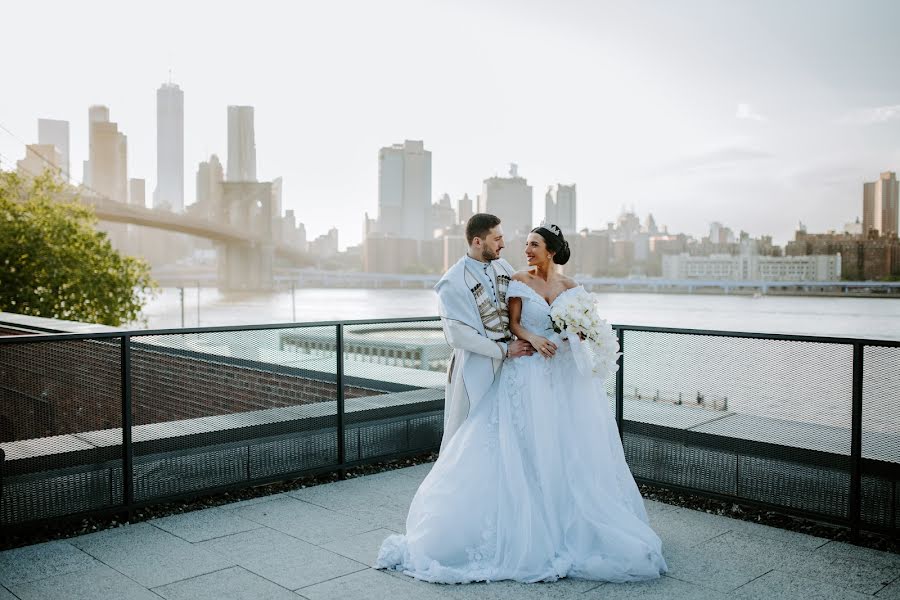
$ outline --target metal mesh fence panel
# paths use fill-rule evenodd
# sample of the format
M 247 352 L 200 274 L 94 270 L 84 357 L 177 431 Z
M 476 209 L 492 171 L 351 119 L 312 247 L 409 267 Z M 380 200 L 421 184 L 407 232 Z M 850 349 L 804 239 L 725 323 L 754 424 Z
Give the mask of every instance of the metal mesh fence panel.
M 345 454 L 347 462 L 364 461 L 403 453 L 438 448 L 443 431 L 444 388 L 451 351 L 445 340 L 440 322 L 435 320 L 346 326 L 343 334 L 345 387 Z
M 133 338 L 132 357 L 134 477 L 135 501 L 140 501 L 250 482 L 337 464 L 335 327 L 305 327 L 295 328 L 137 336 Z
M 124 501 L 122 425 L 123 381 L 130 382 L 132 408 L 133 491 L 136 502 L 150 502 L 180 495 L 255 483 L 340 466 L 339 451 L 343 446 L 345 463 L 353 464 L 438 448 L 443 431 L 444 390 L 451 353 L 437 319 L 192 333 L 130 332 L 128 360 L 124 360 L 120 337 L 0 343 L 0 445 L 5 453 L 0 500 L 0 525 L 11 525 L 89 511 L 117 509 Z M 624 333 L 623 438 L 627 458 L 636 477 L 645 481 L 762 503 L 830 520 L 854 523 L 856 502 L 851 483 L 851 437 L 854 344 L 625 329 Z M 897 531 L 900 423 L 895 408 L 900 396 L 900 348 L 875 342 L 863 347 L 862 440 L 859 507 L 862 526 Z M 615 375 L 605 382 L 611 409 L 615 411 Z
M 0 443 L 5 453 L 2 494 L 0 498 L 0 524 L 13 524 L 110 507 L 122 503 L 121 461 L 122 457 L 121 407 L 122 403 L 121 372 L 121 344 L 117 338 L 99 340 L 51 341 L 17 344 L 0 344 Z
M 866 524 L 896 530 L 898 508 L 897 487 L 900 476 L 900 388 L 900 347 L 866 346 L 863 351 L 863 381 L 862 442 L 863 472 L 861 484 L 861 521 Z
M 626 454 L 636 476 L 659 483 L 675 485 L 836 517 L 846 517 L 848 495 L 852 384 L 852 349 L 851 345 L 640 331 L 624 331 L 624 408 Z

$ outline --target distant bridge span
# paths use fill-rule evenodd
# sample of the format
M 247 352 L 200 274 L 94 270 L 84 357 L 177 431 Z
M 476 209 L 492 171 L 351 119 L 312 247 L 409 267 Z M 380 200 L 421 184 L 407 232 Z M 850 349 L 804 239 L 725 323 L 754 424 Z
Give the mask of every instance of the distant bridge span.
M 230 225 L 180 213 L 142 207 L 90 196 L 81 196 L 81 202 L 92 207 L 97 218 L 102 221 L 137 225 L 167 231 L 186 234 L 227 244 L 247 244 L 251 245 L 272 244 L 276 255 L 291 262 L 309 263 L 308 254 L 290 245 L 264 240 L 247 230 Z

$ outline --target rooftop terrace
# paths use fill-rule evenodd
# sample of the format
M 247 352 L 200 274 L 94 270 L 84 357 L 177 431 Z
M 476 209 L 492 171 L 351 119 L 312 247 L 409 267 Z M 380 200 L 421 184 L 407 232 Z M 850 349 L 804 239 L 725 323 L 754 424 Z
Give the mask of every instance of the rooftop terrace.
M 662 539 L 670 573 L 656 581 L 636 584 L 614 584 L 577 580 L 528 585 L 511 582 L 449 586 L 419 582 L 401 574 L 371 569 L 383 537 L 403 530 L 408 503 L 431 465 L 425 464 L 118 527 L 111 530 L 0 552 L 0 599 L 193 599 L 307 599 L 314 600 L 470 598 L 514 599 L 621 598 L 664 599 L 889 598 L 900 598 L 900 556 L 652 501 L 646 501 L 652 524 Z

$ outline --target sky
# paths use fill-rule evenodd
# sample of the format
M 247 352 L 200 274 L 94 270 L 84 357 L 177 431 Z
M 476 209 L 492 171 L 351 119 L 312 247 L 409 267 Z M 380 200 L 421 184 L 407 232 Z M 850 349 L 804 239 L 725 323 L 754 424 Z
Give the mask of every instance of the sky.
M 70 120 L 72 173 L 78 181 L 87 151 L 87 107 L 103 103 L 128 139 L 128 176 L 146 178 L 148 203 L 156 181 L 156 89 L 171 77 L 185 92 L 185 203 L 194 199 L 196 166 L 214 152 L 227 163 L 227 105 L 254 105 L 259 180 L 283 177 L 283 207 L 294 209 L 311 239 L 337 226 L 342 247 L 360 242 L 364 212 L 377 216 L 378 149 L 407 139 L 422 140 L 432 153 L 433 198 L 477 196 L 486 177 L 505 175 L 511 162 L 534 188 L 534 219 L 543 218 L 544 193 L 553 183 L 578 184 L 578 227 L 603 228 L 627 207 L 675 232 L 704 236 L 712 220 L 784 244 L 802 221 L 810 232 L 838 229 L 861 214 L 862 182 L 875 180 L 881 171 L 900 170 L 900 3 L 889 0 L 673 0 L 616 2 L 603 0 L 405 0 L 302 2 L 144 2 L 16 2 L 4 8 L 4 74 L 0 88 L 0 124 L 16 137 L 0 129 L 0 168 L 8 169 L 25 154 L 22 142 L 37 143 L 37 118 Z

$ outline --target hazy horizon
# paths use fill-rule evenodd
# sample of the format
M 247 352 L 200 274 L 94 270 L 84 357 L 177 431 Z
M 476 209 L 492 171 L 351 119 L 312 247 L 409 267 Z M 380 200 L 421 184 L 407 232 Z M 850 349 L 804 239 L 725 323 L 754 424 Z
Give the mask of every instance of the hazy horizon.
M 467 192 L 474 200 L 485 178 L 504 173 L 511 161 L 534 188 L 534 218 L 542 219 L 545 188 L 555 183 L 578 184 L 578 227 L 601 228 L 627 206 L 676 232 L 705 235 L 712 220 L 784 243 L 802 219 L 811 232 L 836 228 L 861 215 L 862 182 L 875 180 L 881 171 L 900 170 L 900 4 L 888 1 L 803 1 L 793 2 L 459 2 L 341 2 L 311 5 L 161 2 L 144 8 L 108 2 L 16 4 L 5 11 L 10 24 L 2 43 L 7 60 L 7 93 L 0 98 L 0 123 L 28 143 L 37 143 L 37 118 L 69 120 L 71 172 L 78 182 L 87 152 L 87 111 L 91 104 L 105 104 L 128 139 L 129 177 L 146 178 L 148 203 L 156 184 L 156 89 L 171 76 L 185 93 L 185 202 L 194 201 L 196 165 L 214 152 L 226 163 L 226 106 L 236 104 L 254 105 L 259 179 L 283 178 L 284 209 L 294 209 L 311 239 L 337 225 L 342 247 L 360 242 L 363 212 L 376 216 L 378 149 L 408 139 L 422 139 L 433 157 L 432 203 L 447 192 L 454 201 Z M 0 167 L 8 169 L 24 156 L 24 146 L 0 130 Z

